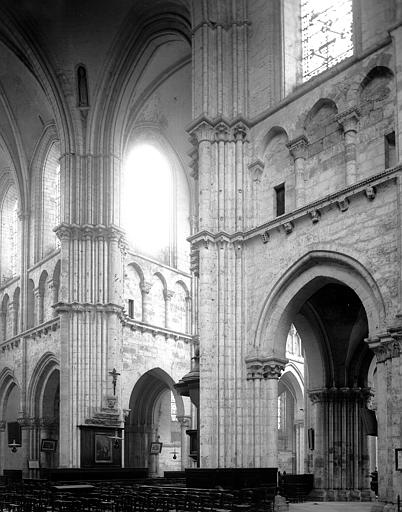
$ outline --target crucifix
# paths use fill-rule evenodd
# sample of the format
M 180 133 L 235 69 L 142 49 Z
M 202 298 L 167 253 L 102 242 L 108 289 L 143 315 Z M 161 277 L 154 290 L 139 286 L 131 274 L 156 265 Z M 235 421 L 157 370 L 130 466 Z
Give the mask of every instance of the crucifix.
M 112 376 L 113 392 L 114 397 L 115 395 L 117 379 L 117 377 L 121 374 L 117 372 L 115 368 L 113 368 L 113 370 L 108 373 Z

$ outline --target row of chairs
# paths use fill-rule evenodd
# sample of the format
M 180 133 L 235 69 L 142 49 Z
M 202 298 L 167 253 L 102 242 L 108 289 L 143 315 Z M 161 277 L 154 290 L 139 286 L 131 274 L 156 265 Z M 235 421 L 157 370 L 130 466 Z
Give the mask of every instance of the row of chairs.
M 0 491 L 0 512 L 245 512 L 262 510 L 266 512 L 273 510 L 273 496 L 262 489 L 253 489 L 229 492 L 224 490 L 210 489 L 190 489 L 183 487 L 169 487 L 142 485 L 125 483 L 108 485 L 104 483 L 94 486 L 93 492 L 86 495 L 79 495 L 68 492 L 54 492 L 48 484 L 40 483 L 36 488 L 34 482 L 11 490 L 7 488 Z

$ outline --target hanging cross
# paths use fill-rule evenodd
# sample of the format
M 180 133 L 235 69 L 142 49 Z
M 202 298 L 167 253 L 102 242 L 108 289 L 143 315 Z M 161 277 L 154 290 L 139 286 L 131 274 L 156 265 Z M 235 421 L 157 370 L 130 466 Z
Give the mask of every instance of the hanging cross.
M 113 370 L 108 373 L 112 376 L 113 392 L 114 397 L 115 395 L 117 379 L 117 377 L 121 374 L 117 372 L 115 368 L 113 368 Z

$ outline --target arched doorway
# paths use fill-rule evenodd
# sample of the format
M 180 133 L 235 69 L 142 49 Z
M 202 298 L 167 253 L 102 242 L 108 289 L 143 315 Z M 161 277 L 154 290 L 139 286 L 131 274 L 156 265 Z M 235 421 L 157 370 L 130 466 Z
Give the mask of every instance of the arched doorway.
M 0 428 L 0 470 L 19 470 L 22 466 L 24 458 L 23 452 L 21 448 L 22 441 L 21 428 L 18 420 L 20 417 L 19 413 L 21 406 L 21 391 L 15 379 L 12 371 L 6 368 L 0 376 L 0 411 L 1 415 Z M 9 443 L 15 443 L 20 446 L 17 450 L 10 450 Z
M 60 415 L 59 411 L 60 397 L 60 374 L 58 362 L 53 354 L 47 352 L 38 363 L 33 373 L 28 391 L 30 413 L 30 417 L 34 418 L 32 425 L 30 447 L 30 451 L 29 455 L 31 460 L 38 460 L 41 468 L 59 467 L 59 435 Z
M 268 356 L 263 364 L 268 396 L 279 393 L 278 378 L 280 372 L 271 369 L 279 364 L 283 370 L 286 362 L 285 355 L 286 340 L 290 325 L 294 324 L 303 342 L 306 367 L 306 390 L 309 396 L 308 413 L 306 417 L 306 431 L 310 433 L 308 447 L 317 495 L 327 499 L 348 499 L 353 495 L 366 499 L 370 497 L 368 442 L 364 418 L 370 391 L 368 384 L 369 367 L 373 356 L 365 340 L 381 323 L 382 303 L 375 284 L 370 279 L 370 275 L 355 262 L 348 265 L 347 258 L 335 255 L 321 254 L 308 257 L 281 279 L 265 305 L 262 324 L 259 331 L 260 336 L 258 350 Z M 274 466 L 278 461 L 278 454 L 272 453 L 269 463 Z M 278 439 L 273 442 L 278 447 Z
M 183 453 L 182 438 L 182 423 L 178 420 L 184 417 L 184 406 L 182 397 L 176 393 L 173 379 L 160 368 L 155 368 L 142 375 L 135 385 L 130 398 L 130 412 L 125 424 L 125 466 L 130 467 L 147 467 L 150 476 L 163 476 L 164 471 L 180 470 L 182 466 L 182 459 L 187 455 Z M 151 443 L 162 442 L 162 449 L 159 454 L 150 452 Z

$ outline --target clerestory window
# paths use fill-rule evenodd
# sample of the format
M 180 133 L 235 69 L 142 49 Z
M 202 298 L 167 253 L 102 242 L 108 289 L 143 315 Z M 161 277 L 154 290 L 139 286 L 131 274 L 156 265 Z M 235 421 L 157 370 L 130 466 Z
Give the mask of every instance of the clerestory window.
M 17 275 L 19 262 L 18 257 L 19 229 L 19 220 L 18 216 L 19 204 L 17 196 L 17 191 L 14 185 L 10 185 L 3 198 L 0 210 L 0 215 L 1 223 L 0 228 L 1 270 L 1 281 L 4 281 Z
M 301 0 L 302 38 L 302 55 L 303 81 L 307 81 L 314 76 L 330 68 L 345 59 L 353 55 L 353 23 L 352 0 Z
M 171 264 L 171 243 L 173 232 L 172 191 L 172 173 L 168 160 L 155 146 L 148 144 L 142 144 L 135 147 L 130 154 L 125 167 L 123 185 L 123 206 L 122 210 L 123 224 L 126 230 L 129 242 L 135 251 L 158 260 L 166 264 Z

